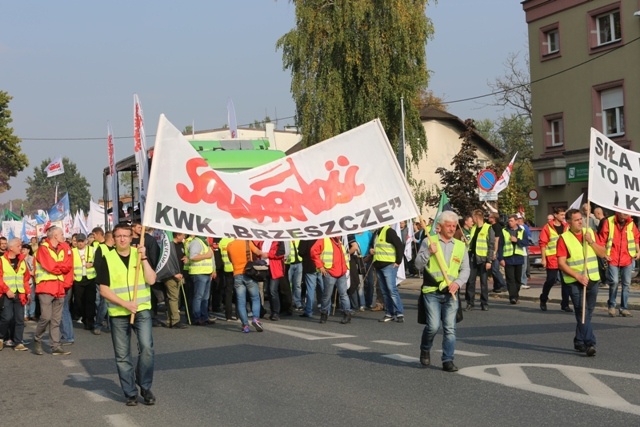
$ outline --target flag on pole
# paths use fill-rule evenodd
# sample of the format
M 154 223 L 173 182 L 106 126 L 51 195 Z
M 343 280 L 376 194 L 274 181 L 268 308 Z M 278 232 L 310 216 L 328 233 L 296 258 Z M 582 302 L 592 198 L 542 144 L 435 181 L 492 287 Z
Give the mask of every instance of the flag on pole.
M 61 157 L 58 157 L 46 166 L 45 171 L 47 174 L 47 178 L 53 177 L 64 173 L 64 168 L 63 164 L 62 159 Z
M 513 168 L 514 163 L 518 152 L 516 152 L 509 164 L 495 184 L 492 190 L 496 193 L 498 193 L 507 188 Z
M 440 198 L 438 209 L 434 217 L 434 224 L 436 224 L 438 220 L 438 218 L 441 214 L 444 211 L 448 211 L 452 210 L 451 207 L 449 200 L 445 192 L 443 191 Z M 429 232 L 430 235 L 434 235 L 437 234 L 436 231 L 436 227 L 432 226 L 430 231 Z
M 575 209 L 580 210 L 582 204 L 583 194 L 580 194 L 578 198 L 569 206 L 569 209 Z
M 232 139 L 238 138 L 237 129 L 237 123 L 234 105 L 230 96 L 227 103 L 228 119 L 228 123 Z
M 116 169 L 115 164 L 115 151 L 113 141 L 112 129 L 109 121 L 107 124 L 108 139 L 107 137 L 108 149 L 108 159 L 110 179 L 111 189 L 111 195 L 113 216 L 113 220 L 114 224 L 118 224 L 119 220 L 118 216 L 119 214 L 119 206 L 118 183 L 118 178 Z
M 51 221 L 58 221 L 63 220 L 66 216 L 70 214 L 69 196 L 66 192 L 65 194 L 57 203 L 52 206 L 48 212 L 48 219 Z
M 147 154 L 146 141 L 146 137 L 144 129 L 144 121 L 143 112 L 139 100 L 138 95 L 134 93 L 134 149 L 138 173 L 139 193 L 140 215 L 143 215 L 146 201 L 149 177 L 148 159 Z M 113 208 L 114 212 L 118 208 L 117 204 Z M 115 223 L 115 216 L 114 218 L 114 225 Z

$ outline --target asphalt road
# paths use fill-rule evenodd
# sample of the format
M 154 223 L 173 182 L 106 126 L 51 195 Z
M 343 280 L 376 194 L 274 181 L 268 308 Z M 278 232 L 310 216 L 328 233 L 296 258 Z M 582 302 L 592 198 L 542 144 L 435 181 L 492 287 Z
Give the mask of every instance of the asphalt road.
M 422 326 L 415 323 L 417 290 L 407 287 L 400 288 L 406 307 L 406 323 L 378 323 L 381 313 L 360 312 L 349 325 L 341 325 L 337 315 L 324 325 L 294 316 L 275 322 L 265 321 L 265 333 L 241 334 L 239 322 L 220 322 L 213 326 L 174 330 L 155 328 L 156 366 L 153 390 L 158 400 L 155 406 L 126 407 L 118 381 L 109 333 L 96 336 L 77 328 L 71 356 L 36 355 L 4 348 L 0 355 L 3 388 L 0 398 L 3 425 L 98 426 L 275 426 L 279 425 L 314 426 L 478 426 L 637 425 L 640 421 L 640 367 L 637 362 L 640 346 L 637 334 L 640 318 L 609 318 L 604 310 L 597 311 L 593 324 L 598 339 L 597 356 L 590 359 L 573 351 L 574 316 L 557 310 L 542 313 L 533 301 L 511 306 L 504 300 L 492 300 L 489 312 L 473 311 L 459 324 L 455 363 L 461 368 L 457 373 L 444 373 L 440 368 L 441 336 L 437 337 L 430 368 L 419 367 L 418 358 Z M 26 337 L 31 340 L 34 324 L 27 327 Z

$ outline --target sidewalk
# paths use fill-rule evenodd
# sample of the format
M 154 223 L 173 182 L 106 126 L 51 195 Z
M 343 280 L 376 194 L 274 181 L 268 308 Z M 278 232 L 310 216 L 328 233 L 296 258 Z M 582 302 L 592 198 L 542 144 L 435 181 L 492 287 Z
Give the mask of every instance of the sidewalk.
M 528 281 L 529 289 L 520 289 L 520 300 L 538 302 L 546 276 L 545 270 L 539 269 L 532 269 L 531 273 L 531 277 Z M 632 284 L 630 288 L 628 305 L 630 310 L 640 310 L 640 287 L 636 284 Z M 554 305 L 559 309 L 561 298 L 561 285 L 552 286 L 547 303 L 550 309 L 554 309 Z M 600 287 L 598 294 L 596 306 L 607 308 L 607 301 L 609 297 L 609 289 Z M 400 288 L 403 289 L 419 290 L 421 285 L 421 279 L 409 278 L 401 283 Z M 489 299 L 501 299 L 508 300 L 508 292 L 498 294 L 491 292 L 493 280 L 489 279 Z M 617 299 L 617 307 L 620 303 L 621 293 L 621 285 L 619 285 Z M 479 293 L 479 279 L 476 288 L 476 293 Z

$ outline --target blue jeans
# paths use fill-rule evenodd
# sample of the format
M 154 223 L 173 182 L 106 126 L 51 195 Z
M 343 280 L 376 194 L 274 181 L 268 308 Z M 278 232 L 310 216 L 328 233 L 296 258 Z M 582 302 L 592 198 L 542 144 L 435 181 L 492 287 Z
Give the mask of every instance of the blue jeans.
M 106 319 L 107 315 L 107 310 L 106 301 L 100 294 L 100 285 L 96 283 L 96 320 L 94 324 L 94 329 L 101 329 L 103 323 Z
M 237 308 L 239 316 L 243 326 L 248 325 L 249 324 L 246 306 L 246 297 L 247 291 L 251 298 L 252 312 L 254 317 L 258 318 L 260 314 L 261 303 L 260 300 L 259 288 L 258 283 L 243 274 L 233 276 L 235 290 L 237 298 Z
M 150 390 L 153 382 L 154 364 L 154 350 L 152 332 L 151 310 L 144 310 L 136 313 L 134 324 L 130 325 L 130 315 L 110 317 L 111 333 L 119 379 L 125 397 L 133 397 L 138 395 L 136 384 L 143 390 Z M 136 333 L 138 344 L 138 360 L 134 371 L 131 349 L 131 333 L 132 329 Z
M 432 291 L 432 293 L 422 294 L 426 307 L 427 323 L 423 330 L 420 349 L 426 351 L 430 351 L 433 345 L 434 339 L 442 323 L 443 332 L 442 357 L 442 362 L 449 362 L 454 360 L 454 356 L 456 337 L 455 338 L 456 322 L 456 315 L 458 308 L 458 301 L 454 300 L 451 294 L 440 294 Z
M 628 310 L 629 287 L 631 282 L 631 278 L 633 263 L 624 267 L 613 266 L 610 263 L 607 269 L 607 279 L 609 286 L 609 299 L 607 304 L 609 308 L 615 308 L 618 288 L 618 281 L 620 280 L 622 285 L 620 310 Z
M 596 346 L 596 338 L 593 332 L 591 321 L 592 315 L 596 304 L 598 291 L 598 282 L 590 280 L 586 290 L 586 304 L 585 323 L 582 325 L 582 296 L 585 289 L 584 285 L 573 283 L 570 285 L 571 289 L 571 299 L 574 306 L 575 315 L 577 322 L 576 331 L 574 339 L 574 346 Z
M 72 288 L 69 288 L 65 293 L 60 329 L 62 342 L 74 342 L 74 336 L 73 321 L 70 313 L 69 306 L 69 300 L 72 294 Z
M 302 287 L 302 263 L 298 263 L 294 264 L 289 264 L 288 276 L 290 284 L 291 284 L 293 301 L 295 308 L 301 307 L 302 305 L 301 297 Z
M 331 300 L 334 288 L 337 284 L 338 293 L 341 307 L 344 312 L 351 312 L 350 301 L 347 292 L 347 284 L 346 275 L 343 275 L 337 278 L 330 275 L 329 273 L 323 276 L 324 287 L 322 297 L 321 313 L 330 314 L 332 302 Z
M 316 291 L 316 287 L 319 282 L 318 279 L 322 277 L 319 272 L 314 273 L 305 273 L 304 278 L 305 278 L 306 292 L 306 302 L 304 312 L 305 315 L 311 316 L 313 312 L 315 303 Z M 322 291 L 324 288 L 324 282 L 320 280 Z
M 492 260 L 491 272 L 493 279 L 493 290 L 504 289 L 507 287 L 506 281 L 505 281 L 500 270 L 500 263 L 498 259 Z
M 193 317 L 192 322 L 196 322 L 200 321 L 203 322 L 208 321 L 208 303 L 210 292 L 211 275 L 207 274 L 197 274 L 191 275 L 193 286 L 193 298 L 192 309 Z
M 270 305 L 271 315 L 280 315 L 280 306 L 279 287 L 280 279 L 276 279 L 270 278 L 267 283 L 268 283 L 268 289 L 270 300 Z
M 376 271 L 381 290 L 385 302 L 386 316 L 399 316 L 403 315 L 403 305 L 398 290 L 396 282 L 397 278 L 397 273 L 398 267 L 394 267 L 393 263 Z
M 37 302 L 36 304 L 35 284 L 33 281 L 30 283 L 31 289 L 31 302 L 25 306 L 25 316 L 31 318 L 35 318 L 36 308 Z

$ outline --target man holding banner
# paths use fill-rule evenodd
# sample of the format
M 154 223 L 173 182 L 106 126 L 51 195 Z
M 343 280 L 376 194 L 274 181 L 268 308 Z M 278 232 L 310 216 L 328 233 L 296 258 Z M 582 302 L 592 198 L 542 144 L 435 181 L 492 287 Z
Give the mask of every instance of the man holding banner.
M 605 248 L 597 243 L 593 230 L 583 227 L 583 219 L 579 210 L 570 209 L 565 213 L 570 228 L 559 237 L 557 247 L 558 265 L 563 274 L 562 278 L 563 284 L 571 287 L 571 299 L 574 307 L 577 323 L 574 341 L 574 349 L 579 352 L 585 352 L 588 357 L 593 357 L 596 353 L 596 340 L 591 323 L 591 318 L 597 301 L 599 274 L 597 257 L 604 257 L 606 253 Z M 582 320 L 583 302 L 586 302 L 584 322 Z M 586 296 L 582 295 L 586 292 Z

